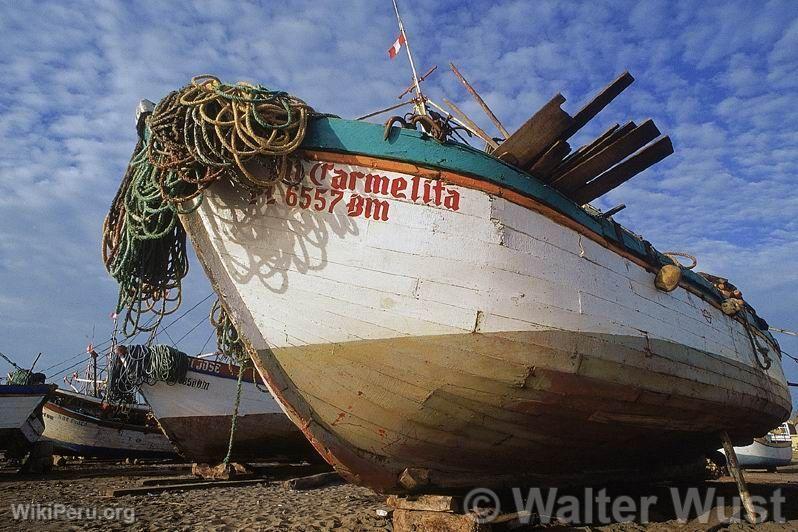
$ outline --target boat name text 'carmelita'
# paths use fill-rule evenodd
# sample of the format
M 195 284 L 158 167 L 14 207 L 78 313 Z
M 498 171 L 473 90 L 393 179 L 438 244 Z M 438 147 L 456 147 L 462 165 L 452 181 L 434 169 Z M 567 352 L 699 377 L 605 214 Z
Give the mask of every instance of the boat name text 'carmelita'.
M 288 206 L 309 210 L 333 212 L 336 205 L 343 200 L 347 192 L 350 193 L 345 203 L 348 216 L 369 218 L 386 222 L 389 218 L 389 201 L 379 199 L 379 196 L 399 200 L 408 200 L 414 203 L 421 203 L 454 211 L 459 211 L 460 196 L 457 190 L 446 187 L 442 180 L 423 178 L 419 176 L 395 177 L 355 170 L 349 171 L 330 163 L 318 162 L 311 167 L 309 174 L 305 176 L 304 166 L 296 170 L 303 173 L 301 177 L 295 174 L 291 182 L 302 182 L 306 176 L 312 186 L 287 186 L 280 194 L 269 193 L 268 203 L 275 203 L 278 197 Z M 364 193 L 373 196 L 364 196 L 356 191 L 361 180 Z

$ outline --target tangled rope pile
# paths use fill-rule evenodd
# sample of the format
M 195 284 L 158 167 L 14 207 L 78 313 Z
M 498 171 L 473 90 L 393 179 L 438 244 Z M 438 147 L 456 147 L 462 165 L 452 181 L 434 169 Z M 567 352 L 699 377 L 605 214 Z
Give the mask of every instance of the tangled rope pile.
M 167 95 L 156 107 L 147 120 L 145 136 L 138 144 L 104 223 L 103 232 L 103 259 L 109 273 L 119 284 L 117 313 L 125 312 L 123 331 L 128 338 L 139 331 L 153 331 L 159 326 L 163 317 L 175 311 L 181 303 L 181 282 L 188 272 L 186 253 L 186 235 L 178 216 L 199 207 L 204 189 L 223 178 L 246 191 L 254 199 L 276 181 L 287 177 L 294 164 L 290 157 L 305 137 L 309 117 L 313 111 L 305 102 L 285 93 L 242 82 L 229 86 L 213 76 L 198 76 L 188 85 Z M 152 312 L 156 318 L 142 325 L 141 317 Z
M 111 372 L 108 382 L 108 393 L 107 398 L 110 403 L 133 404 L 136 393 L 143 384 L 152 385 L 161 381 L 171 386 L 184 378 L 188 368 L 188 356 L 184 353 L 166 345 L 145 346 L 139 345 L 132 345 L 126 348 L 120 348 L 111 362 Z

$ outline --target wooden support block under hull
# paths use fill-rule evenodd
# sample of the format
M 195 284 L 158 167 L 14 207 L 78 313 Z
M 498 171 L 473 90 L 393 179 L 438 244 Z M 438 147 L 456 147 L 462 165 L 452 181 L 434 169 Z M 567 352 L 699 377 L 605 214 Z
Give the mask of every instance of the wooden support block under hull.
M 461 507 L 461 501 L 457 498 L 450 496 L 423 495 L 412 497 L 392 495 L 388 497 L 386 504 L 390 507 L 395 509 L 410 510 L 420 510 L 438 512 L 455 512 Z
M 469 514 L 459 514 L 444 512 L 413 510 L 393 510 L 393 531 L 398 532 L 487 532 L 492 528 L 487 524 L 481 524 L 475 515 Z

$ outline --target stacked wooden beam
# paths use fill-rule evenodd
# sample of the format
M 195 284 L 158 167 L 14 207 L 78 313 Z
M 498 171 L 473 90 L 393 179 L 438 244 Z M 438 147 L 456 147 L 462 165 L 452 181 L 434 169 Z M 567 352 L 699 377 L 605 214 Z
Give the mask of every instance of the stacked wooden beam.
M 588 204 L 674 152 L 669 137 L 661 135 L 653 121 L 647 120 L 638 125 L 632 121 L 624 125 L 614 124 L 595 139 L 573 151 L 567 141 L 593 118 L 635 80 L 628 72 L 624 72 L 573 116 L 560 109 L 566 99 L 560 94 L 556 95 L 495 150 L 494 155 L 529 172 L 579 203 Z

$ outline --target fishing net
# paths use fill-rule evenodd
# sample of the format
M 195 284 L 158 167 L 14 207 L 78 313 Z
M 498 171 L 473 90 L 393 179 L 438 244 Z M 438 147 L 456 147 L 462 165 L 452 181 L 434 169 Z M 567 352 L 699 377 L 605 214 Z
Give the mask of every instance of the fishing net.
M 108 382 L 108 390 L 107 399 L 109 403 L 120 404 L 135 404 L 135 396 L 142 385 L 153 385 L 160 382 L 169 385 L 173 385 L 184 379 L 188 368 L 188 355 L 170 346 L 164 345 L 145 346 L 141 344 L 118 348 L 111 361 L 111 370 Z
M 9 374 L 7 380 L 7 385 L 18 385 L 23 386 L 39 384 L 44 384 L 46 379 L 45 375 L 42 373 L 35 373 L 26 369 L 17 369 Z
M 144 138 L 138 143 L 104 223 L 103 232 L 103 259 L 109 273 L 120 285 L 116 312 L 123 314 L 123 333 L 129 337 L 141 331 L 155 331 L 165 316 L 177 310 L 182 300 L 182 280 L 187 274 L 186 234 L 179 220 L 179 214 L 191 212 L 199 206 L 205 189 L 218 180 L 225 179 L 248 193 L 253 200 L 276 181 L 287 177 L 294 164 L 290 157 L 304 139 L 312 110 L 306 103 L 286 93 L 247 83 L 227 84 L 212 76 L 199 76 L 183 88 L 168 95 L 157 105 L 148 119 Z M 153 315 L 145 324 L 141 317 Z

